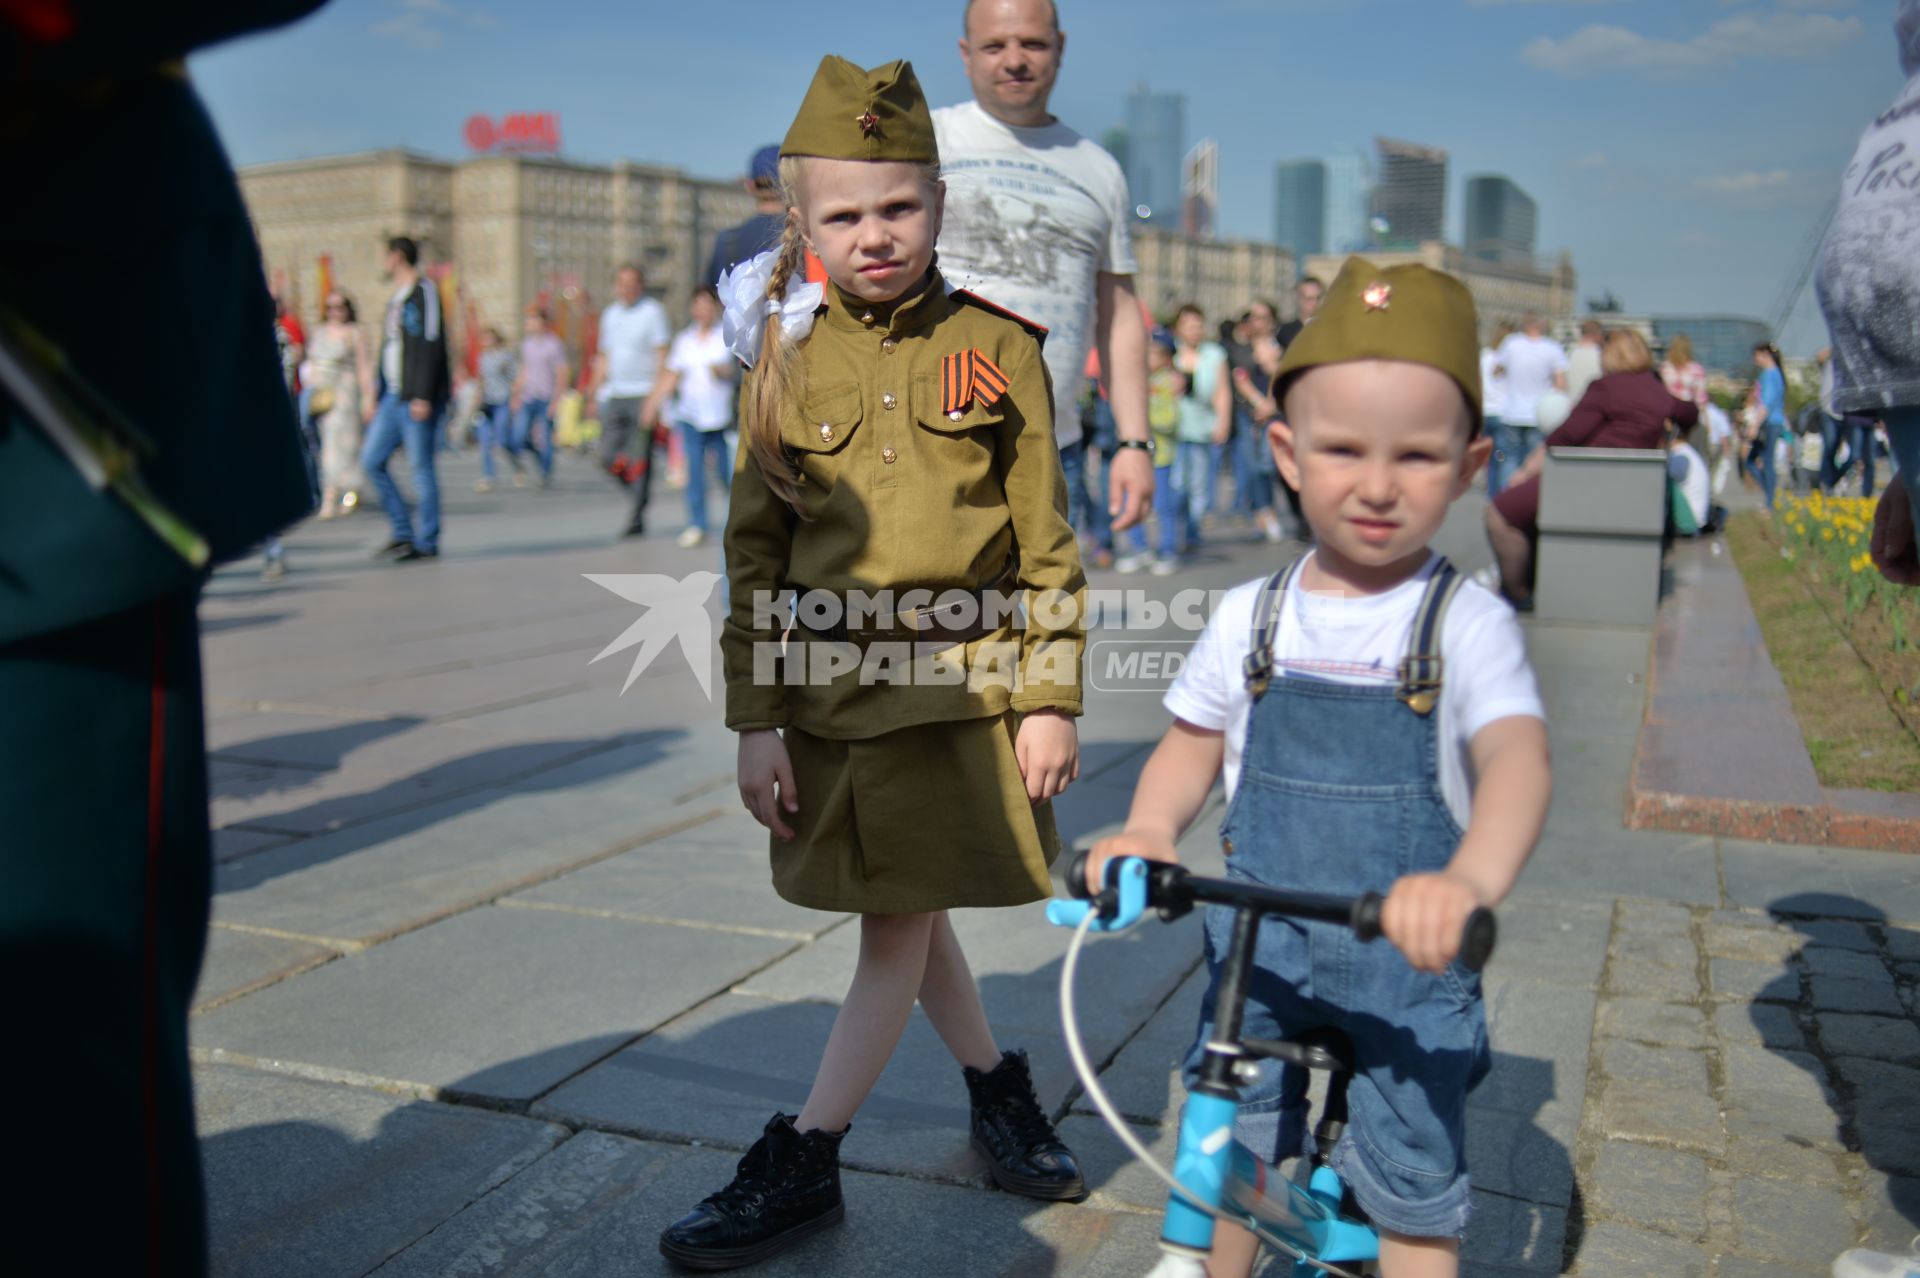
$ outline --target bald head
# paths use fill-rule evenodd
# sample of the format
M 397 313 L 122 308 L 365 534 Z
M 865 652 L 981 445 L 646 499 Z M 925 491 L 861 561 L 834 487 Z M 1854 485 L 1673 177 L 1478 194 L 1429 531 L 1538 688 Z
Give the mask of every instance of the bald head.
M 1047 106 L 1060 66 L 1066 41 L 1052 0 L 969 0 L 964 19 L 965 36 L 958 45 L 976 101 L 985 112 L 1007 125 L 1020 128 L 1042 127 L 1053 122 Z
M 975 9 L 981 7 L 993 7 L 998 4 L 1004 4 L 1007 0 L 965 0 L 963 15 L 963 37 L 971 38 L 972 26 Z M 1057 7 L 1052 0 L 1041 0 L 1041 6 L 1046 10 L 1047 20 L 1055 32 L 1059 32 L 1059 23 Z

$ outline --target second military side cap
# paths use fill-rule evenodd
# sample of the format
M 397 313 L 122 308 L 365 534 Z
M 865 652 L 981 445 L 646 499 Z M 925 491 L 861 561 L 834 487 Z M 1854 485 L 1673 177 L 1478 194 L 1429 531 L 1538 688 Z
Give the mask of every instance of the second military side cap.
M 822 59 L 802 104 L 780 147 L 780 155 L 866 161 L 938 163 L 937 143 L 925 96 L 909 62 L 900 59 L 867 71 L 842 58 L 830 54 Z
M 1350 257 L 1328 289 L 1319 312 L 1288 348 L 1274 377 L 1276 399 L 1284 395 L 1285 385 L 1296 375 L 1317 366 L 1368 359 L 1398 360 L 1428 365 L 1453 378 L 1467 398 L 1476 434 L 1483 423 L 1477 316 L 1471 294 L 1457 278 L 1417 263 L 1380 268 L 1361 256 Z

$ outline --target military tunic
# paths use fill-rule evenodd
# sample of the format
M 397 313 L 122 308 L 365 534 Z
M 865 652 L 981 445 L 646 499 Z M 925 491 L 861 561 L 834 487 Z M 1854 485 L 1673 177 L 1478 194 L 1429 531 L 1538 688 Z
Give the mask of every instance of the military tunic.
M 205 1219 L 187 1057 L 187 1016 L 205 943 L 211 871 L 200 659 L 195 611 L 200 578 L 109 496 L 90 490 L 10 396 L 0 392 L 0 961 L 13 976 L 0 1085 L 9 1095 L 42 1099 L 16 1107 L 9 1131 L 18 1149 L 0 1188 L 17 1223 L 7 1253 L 16 1273 L 198 1274 L 206 1271 Z M 280 376 L 262 265 L 231 171 L 199 100 L 171 58 L 218 37 L 283 21 L 318 5 L 315 0 L 252 3 L 33 5 L 0 14 L 0 54 L 19 75 L 0 89 L 0 168 L 17 180 L 0 207 L 0 300 L 62 351 L 75 378 L 117 408 L 154 447 L 141 470 L 155 496 L 207 541 L 215 558 L 235 555 L 309 510 L 311 499 L 295 418 Z M 70 1103 L 44 1103 L 51 1087 Z
M 1036 336 L 1018 322 L 945 287 L 936 269 L 923 288 L 892 304 L 870 305 L 828 283 L 826 299 L 798 353 L 800 390 L 781 424 L 781 443 L 803 478 L 804 520 L 772 493 L 749 449 L 739 449 L 726 542 L 731 602 L 722 637 L 728 726 L 736 730 L 783 729 L 801 804 L 793 842 L 772 841 L 775 887 L 790 901 L 822 909 L 899 912 L 1026 903 L 1051 893 L 1046 870 L 1059 849 L 1049 804 L 1030 804 L 1012 752 L 1020 715 L 1044 708 L 1079 715 L 1085 581 L 1076 541 L 1066 519 L 1065 485 L 1052 430 L 1050 389 Z M 941 654 L 947 677 L 923 680 L 921 665 L 894 682 L 877 682 L 872 662 L 831 676 L 821 668 L 822 635 L 796 625 L 778 662 L 787 616 L 766 600 L 790 588 L 833 595 L 984 590 L 1010 565 L 1027 624 L 1002 626 Z M 1003 396 L 974 395 L 951 411 L 946 357 L 976 350 L 1006 376 Z

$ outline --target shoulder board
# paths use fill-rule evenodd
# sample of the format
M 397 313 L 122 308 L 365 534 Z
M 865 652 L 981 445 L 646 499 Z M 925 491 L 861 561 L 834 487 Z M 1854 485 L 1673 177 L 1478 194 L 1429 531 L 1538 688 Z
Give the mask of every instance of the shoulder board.
M 974 306 L 1017 324 L 1043 345 L 1050 330 L 969 290 L 954 290 L 949 296 L 957 303 Z

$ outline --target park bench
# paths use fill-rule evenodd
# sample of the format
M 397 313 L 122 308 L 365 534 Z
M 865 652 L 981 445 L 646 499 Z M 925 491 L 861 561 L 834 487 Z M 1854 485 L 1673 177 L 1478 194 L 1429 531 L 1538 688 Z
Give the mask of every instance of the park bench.
M 1667 505 L 1667 455 L 1663 450 L 1550 448 L 1543 467 L 1538 519 L 1535 614 L 1541 620 L 1647 626 L 1653 624 L 1660 593 L 1663 542 Z

